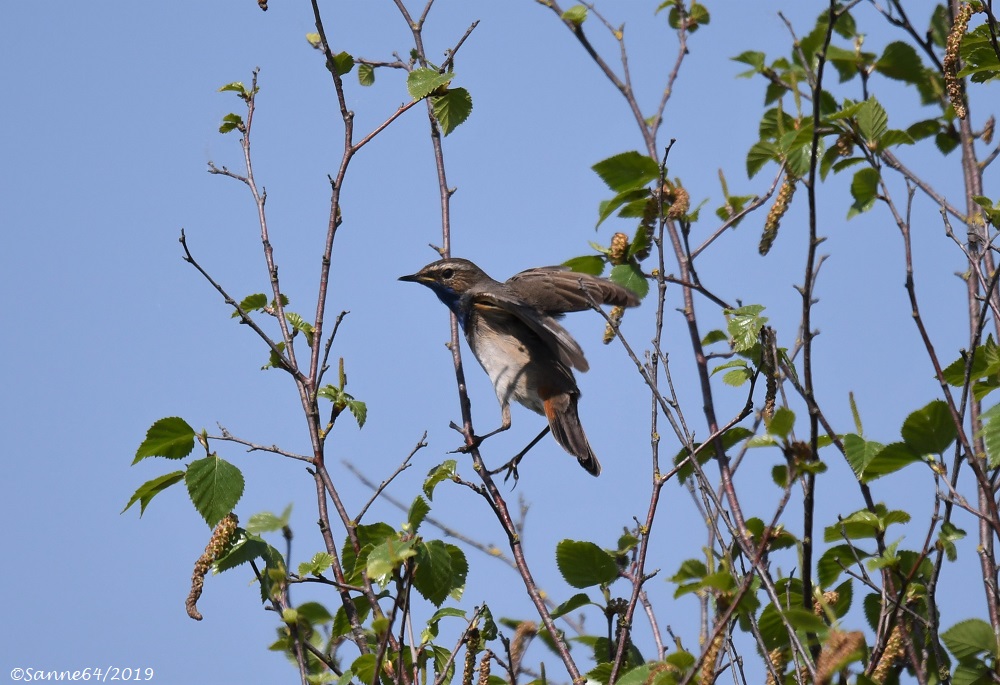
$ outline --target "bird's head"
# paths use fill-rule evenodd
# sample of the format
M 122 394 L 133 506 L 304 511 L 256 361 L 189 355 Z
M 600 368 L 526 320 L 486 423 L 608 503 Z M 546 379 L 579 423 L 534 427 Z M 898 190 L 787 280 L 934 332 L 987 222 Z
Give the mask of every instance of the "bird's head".
M 429 264 L 413 274 L 400 277 L 398 280 L 423 284 L 433 290 L 440 300 L 444 303 L 456 314 L 460 314 L 458 303 L 462 296 L 472 288 L 478 285 L 482 285 L 491 281 L 490 277 L 471 261 L 459 258 L 447 258 Z

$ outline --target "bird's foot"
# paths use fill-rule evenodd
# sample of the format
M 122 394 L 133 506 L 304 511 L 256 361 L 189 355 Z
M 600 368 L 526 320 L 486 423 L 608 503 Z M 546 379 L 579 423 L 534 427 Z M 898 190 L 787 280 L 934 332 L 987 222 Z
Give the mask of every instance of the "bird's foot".
M 506 472 L 504 479 L 505 483 L 513 477 L 513 487 L 516 487 L 519 480 L 518 466 L 524 454 L 523 452 L 517 455 L 506 463 L 496 469 L 489 471 L 489 475 L 496 475 L 502 472 Z

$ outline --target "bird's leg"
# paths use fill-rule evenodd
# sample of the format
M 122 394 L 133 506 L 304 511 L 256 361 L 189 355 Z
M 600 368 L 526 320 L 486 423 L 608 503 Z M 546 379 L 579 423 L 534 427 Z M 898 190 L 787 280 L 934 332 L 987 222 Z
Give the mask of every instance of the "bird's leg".
M 472 443 L 459 448 L 457 451 L 463 453 L 468 453 L 471 449 L 476 448 L 486 439 L 494 435 L 509 429 L 512 424 L 509 404 L 504 404 L 502 408 L 502 422 L 500 427 L 486 434 L 478 436 L 472 436 Z M 452 427 L 457 430 L 462 431 L 453 422 Z
M 489 472 L 490 475 L 494 475 L 506 469 L 507 473 L 504 479 L 505 482 L 513 477 L 516 484 L 519 478 L 517 468 L 521 460 L 544 436 L 550 432 L 550 427 L 546 426 L 528 445 L 510 460 L 500 467 Z

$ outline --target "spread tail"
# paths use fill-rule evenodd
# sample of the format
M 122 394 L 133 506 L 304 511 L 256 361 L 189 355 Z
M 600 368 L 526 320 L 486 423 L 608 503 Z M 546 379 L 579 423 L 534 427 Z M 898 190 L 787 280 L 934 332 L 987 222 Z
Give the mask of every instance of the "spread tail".
M 577 410 L 578 395 L 565 393 L 544 400 L 545 413 L 553 436 L 557 443 L 569 453 L 576 457 L 583 468 L 593 476 L 599 476 L 601 472 L 601 466 L 599 461 L 592 451 L 580 421 Z

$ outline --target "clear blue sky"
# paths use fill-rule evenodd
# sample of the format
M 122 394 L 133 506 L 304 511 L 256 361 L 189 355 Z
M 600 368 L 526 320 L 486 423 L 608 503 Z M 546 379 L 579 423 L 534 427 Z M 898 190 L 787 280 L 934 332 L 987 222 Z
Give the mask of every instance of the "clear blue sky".
M 267 187 L 271 235 L 292 310 L 311 311 L 329 195 L 326 174 L 335 172 L 342 138 L 329 77 L 303 35 L 314 30 L 308 2 L 273 0 L 266 15 L 252 2 L 185 2 L 11 3 L 0 23 L 3 99 L 0 115 L 0 218 L 7 258 L 0 275 L 7 304 L 1 414 L 7 441 L 0 513 L 6 522 L 7 595 L 0 665 L 52 669 L 118 666 L 153 667 L 160 683 L 294 682 L 295 674 L 282 655 L 265 651 L 277 626 L 243 570 L 207 579 L 200 624 L 183 612 L 190 575 L 209 533 L 180 488 L 158 497 L 140 521 L 137 510 L 118 515 L 137 485 L 175 466 L 155 459 L 128 467 L 148 425 L 162 416 L 179 415 L 212 431 L 217 421 L 244 438 L 306 451 L 304 425 L 293 388 L 279 372 L 259 372 L 267 354 L 182 257 L 177 238 L 184 227 L 197 258 L 236 296 L 266 290 L 252 199 L 241 184 L 205 173 L 208 161 L 239 168 L 238 138 L 217 133 L 220 118 L 242 104 L 216 88 L 261 68 L 254 154 L 258 179 Z M 497 278 L 588 252 L 587 240 L 606 242 L 619 223 L 593 229 L 604 187 L 589 166 L 641 143 L 625 105 L 551 13 L 530 0 L 496 3 L 439 1 L 425 34 L 430 55 L 442 55 L 475 19 L 483 20 L 458 55 L 456 84 L 468 88 L 476 105 L 470 120 L 445 141 L 456 255 L 472 258 Z M 369 422 L 362 432 L 345 420 L 332 441 L 332 461 L 350 460 L 376 481 L 389 474 L 426 430 L 429 444 L 392 492 L 409 502 L 427 469 L 460 443 L 447 424 L 459 416 L 446 341 L 447 311 L 426 291 L 395 280 L 435 258 L 427 244 L 440 242 L 435 179 L 423 108 L 414 108 L 356 159 L 344 192 L 344 224 L 336 239 L 330 309 L 348 311 L 333 355 L 346 357 L 351 393 L 369 404 Z M 907 310 L 900 237 L 882 209 L 847 222 L 847 179 L 837 179 L 821 197 L 824 264 L 818 287 L 817 385 L 838 431 L 852 431 L 846 393 L 855 392 L 869 438 L 892 442 L 905 415 L 936 397 L 936 387 Z M 516 494 L 530 504 L 524 543 L 540 582 L 558 602 L 573 594 L 554 570 L 554 545 L 562 538 L 591 539 L 609 547 L 645 508 L 649 487 L 648 395 L 619 347 L 599 344 L 603 321 L 584 313 L 568 323 L 586 350 L 593 371 L 581 377 L 583 421 L 606 471 L 594 480 L 548 439 L 527 458 Z M 712 24 L 695 34 L 662 131 L 677 140 L 669 165 L 709 216 L 719 204 L 718 169 L 736 194 L 763 193 L 775 169 L 748 181 L 744 161 L 762 111 L 762 83 L 734 78 L 744 67 L 728 59 L 750 48 L 776 55 L 789 44 L 779 9 L 805 34 L 824 4 L 787 0 L 713 6 Z M 783 346 L 794 344 L 805 241 L 801 197 L 768 259 L 756 255 L 763 211 L 705 253 L 701 279 L 726 300 L 765 304 Z M 919 293 L 942 356 L 949 362 L 966 343 L 961 255 L 943 234 L 937 209 L 919 197 L 914 213 Z M 319 550 L 311 479 L 300 464 L 218 446 L 248 477 L 239 517 L 294 504 L 294 564 Z M 673 601 L 667 578 L 684 558 L 699 556 L 704 533 L 685 491 L 673 482 L 660 505 L 651 591 L 664 609 L 659 619 L 695 649 L 698 617 L 694 598 Z M 323 3 L 334 48 L 377 60 L 409 52 L 409 33 L 390 2 Z M 646 3 L 607 3 L 612 22 L 624 22 L 641 103 L 650 112 L 675 55 L 675 39 Z M 468 608 L 508 587 L 497 615 L 534 618 L 514 572 L 469 550 L 473 571 L 463 605 Z M 478 539 L 504 546 L 503 534 L 483 503 L 461 487 L 440 487 L 431 512 Z M 375 88 L 348 88 L 359 131 L 371 129 L 407 98 L 402 77 L 379 70 Z M 675 382 L 700 437 L 700 400 L 674 288 L 666 328 Z M 779 454 L 752 452 L 738 477 L 749 513 L 767 516 L 778 494 L 769 473 Z M 833 477 L 819 493 L 820 521 L 863 506 L 846 466 L 829 453 Z M 950 600 L 945 625 L 976 611 L 982 591 L 971 546 L 966 546 L 962 566 L 944 581 L 966 590 Z M 914 148 L 901 153 L 961 206 L 959 160 Z M 875 497 L 897 507 L 931 496 L 930 475 L 917 465 L 894 485 L 875 483 Z M 515 407 L 513 431 L 488 443 L 487 459 L 499 464 L 541 428 L 540 418 Z M 487 430 L 500 421 L 491 387 L 467 355 L 476 425 Z M 889 84 L 890 125 L 905 126 L 920 116 L 914 95 Z M 628 315 L 625 330 L 641 349 L 651 336 L 652 304 Z M 872 27 L 867 47 L 877 48 L 896 37 L 862 4 L 857 15 Z M 368 498 L 368 492 L 340 467 L 334 472 L 355 512 Z M 720 387 L 722 416 L 743 406 L 744 391 Z M 923 511 L 903 544 L 920 545 L 927 520 Z M 701 300 L 702 325 L 722 326 L 718 311 Z M 387 506 L 372 513 L 396 525 L 405 515 Z M 927 17 L 934 3 L 912 3 L 915 16 Z M 716 226 L 710 218 L 694 229 L 705 236 Z M 667 436 L 662 451 L 673 455 L 678 444 Z

